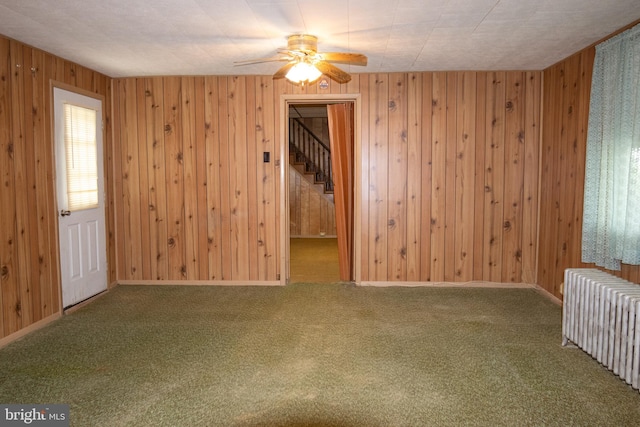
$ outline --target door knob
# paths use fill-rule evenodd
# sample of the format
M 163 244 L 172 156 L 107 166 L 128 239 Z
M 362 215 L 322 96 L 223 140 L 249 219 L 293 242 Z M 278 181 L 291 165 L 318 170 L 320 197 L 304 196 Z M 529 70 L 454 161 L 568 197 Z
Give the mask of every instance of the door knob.
M 60 215 L 63 216 L 70 216 L 71 214 L 72 213 L 68 210 L 61 210 Z

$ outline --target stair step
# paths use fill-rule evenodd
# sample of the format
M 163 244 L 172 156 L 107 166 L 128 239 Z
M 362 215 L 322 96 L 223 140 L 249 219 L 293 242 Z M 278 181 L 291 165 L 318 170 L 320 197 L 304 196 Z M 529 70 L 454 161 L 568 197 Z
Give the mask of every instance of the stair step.
M 300 174 L 304 176 L 307 181 L 312 185 L 316 186 L 318 190 L 326 195 L 326 197 L 333 201 L 333 191 L 329 190 L 326 190 L 326 182 L 323 180 L 318 180 L 316 171 L 306 169 L 312 169 L 312 167 L 308 167 L 306 162 L 297 160 L 298 157 L 296 153 L 290 150 L 289 155 L 289 164 L 295 168 Z

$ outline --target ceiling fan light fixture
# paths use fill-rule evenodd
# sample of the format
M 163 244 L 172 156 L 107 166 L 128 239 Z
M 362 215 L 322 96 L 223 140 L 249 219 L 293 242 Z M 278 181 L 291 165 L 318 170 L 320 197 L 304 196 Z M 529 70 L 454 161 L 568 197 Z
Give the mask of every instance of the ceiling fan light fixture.
M 322 74 L 314 65 L 304 61 L 300 61 L 295 64 L 287 73 L 285 77 L 290 81 L 295 84 L 309 84 L 315 82 Z
M 361 53 L 341 52 L 317 52 L 317 37 L 306 34 L 295 34 L 288 37 L 288 44 L 286 49 L 279 49 L 279 56 L 275 57 L 236 62 L 237 65 L 245 65 L 264 62 L 287 62 L 272 75 L 274 80 L 285 78 L 294 84 L 302 86 L 313 83 L 323 75 L 341 84 L 348 83 L 351 79 L 351 75 L 331 63 L 367 66 L 367 57 Z

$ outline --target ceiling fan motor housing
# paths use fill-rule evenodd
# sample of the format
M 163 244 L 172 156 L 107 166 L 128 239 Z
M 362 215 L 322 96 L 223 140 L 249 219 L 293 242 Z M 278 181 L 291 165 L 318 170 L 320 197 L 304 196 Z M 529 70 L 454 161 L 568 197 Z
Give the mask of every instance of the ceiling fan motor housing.
M 293 51 L 300 51 L 308 53 L 317 53 L 317 37 L 312 35 L 302 34 L 296 34 L 288 37 L 288 50 Z

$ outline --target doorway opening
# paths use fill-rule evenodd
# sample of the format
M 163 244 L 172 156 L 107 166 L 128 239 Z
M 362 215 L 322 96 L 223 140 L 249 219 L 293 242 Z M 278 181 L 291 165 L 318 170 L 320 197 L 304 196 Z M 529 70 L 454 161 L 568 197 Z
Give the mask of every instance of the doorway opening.
M 283 111 L 281 124 L 282 136 L 282 167 L 281 218 L 281 282 L 329 282 L 344 281 L 359 282 L 359 248 L 354 238 L 359 232 L 359 223 L 353 219 L 358 217 L 359 206 L 356 202 L 360 193 L 358 181 L 353 178 L 359 175 L 359 94 L 342 95 L 283 95 L 281 106 Z M 341 166 L 340 159 L 345 159 L 341 146 L 348 146 L 349 169 L 346 173 Z M 336 120 L 335 110 L 340 110 L 341 106 L 346 106 L 348 112 L 347 119 Z M 350 201 L 346 210 L 344 200 Z M 344 135 L 336 138 L 337 133 Z M 344 228 L 345 223 L 351 228 Z M 336 184 L 343 187 L 335 188 Z
M 307 282 L 316 283 L 336 282 L 340 279 L 335 209 L 334 188 L 327 107 L 326 103 L 309 103 L 297 104 L 293 103 L 288 106 L 289 122 L 289 210 L 290 282 Z

